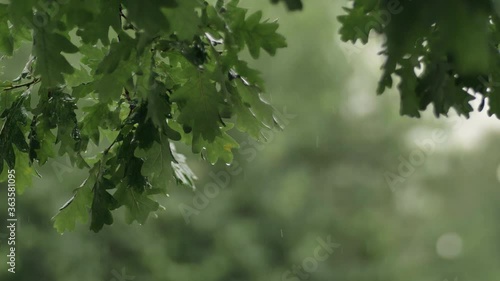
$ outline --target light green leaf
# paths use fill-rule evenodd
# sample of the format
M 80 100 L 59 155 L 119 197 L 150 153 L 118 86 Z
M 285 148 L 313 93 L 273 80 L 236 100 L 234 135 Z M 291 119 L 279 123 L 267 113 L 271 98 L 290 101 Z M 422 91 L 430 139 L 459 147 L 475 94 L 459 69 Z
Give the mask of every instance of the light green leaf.
M 82 186 L 74 191 L 74 196 L 60 208 L 59 212 L 53 217 L 54 222 L 54 226 L 60 234 L 66 231 L 73 231 L 75 228 L 77 222 L 84 224 L 88 223 L 89 215 L 89 211 L 92 201 L 92 193 L 91 189 L 95 182 L 95 177 L 89 177 L 82 185 Z

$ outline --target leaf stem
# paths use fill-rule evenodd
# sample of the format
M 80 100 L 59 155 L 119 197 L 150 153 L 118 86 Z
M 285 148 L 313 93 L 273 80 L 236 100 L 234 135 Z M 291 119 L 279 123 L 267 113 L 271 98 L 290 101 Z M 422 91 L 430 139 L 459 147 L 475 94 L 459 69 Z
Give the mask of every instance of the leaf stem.
M 125 124 L 126 123 L 122 124 L 121 124 L 119 132 L 119 134 L 113 141 L 110 145 L 110 146 L 106 148 L 103 152 L 103 155 L 107 155 L 113 146 L 117 143 L 121 133 L 121 130 L 124 128 Z M 130 98 L 128 90 L 124 89 L 125 91 L 124 95 L 127 100 L 130 101 L 130 111 L 126 119 L 124 120 L 126 120 L 129 118 L 136 107 L 136 106 Z

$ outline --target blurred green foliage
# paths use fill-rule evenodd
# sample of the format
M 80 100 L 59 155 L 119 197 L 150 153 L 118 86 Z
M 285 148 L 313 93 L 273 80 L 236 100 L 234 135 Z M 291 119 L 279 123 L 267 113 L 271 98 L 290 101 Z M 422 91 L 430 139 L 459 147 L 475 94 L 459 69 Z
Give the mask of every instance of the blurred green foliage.
M 290 47 L 271 61 L 265 57 L 255 65 L 262 70 L 272 103 L 289 116 L 284 132 L 269 134 L 267 143 L 250 142 L 246 136 L 235 136 L 241 145 L 232 167 L 221 165 L 211 166 L 190 158 L 190 165 L 201 175 L 196 192 L 179 188 L 170 190 L 170 197 L 160 202 L 167 209 L 144 225 L 126 225 L 126 214 L 122 211 L 113 226 L 94 235 L 81 225 L 74 231 L 59 236 L 49 220 L 72 193 L 72 187 L 78 185 L 86 176 L 86 172 L 73 170 L 66 159 L 53 160 L 42 169 L 43 178 L 34 180 L 34 189 L 18 198 L 20 222 L 18 237 L 18 267 L 15 275 L 0 270 L 1 280 L 61 280 L 70 281 L 93 280 L 211 281 L 258 280 L 432 281 L 493 280 L 500 277 L 499 235 L 500 193 L 497 171 L 500 160 L 495 136 L 467 152 L 449 148 L 449 140 L 427 157 L 404 182 L 391 189 L 384 177 L 385 172 L 397 173 L 400 157 L 406 158 L 418 148 L 413 144 L 415 130 L 425 131 L 417 138 L 428 139 L 433 128 L 442 128 L 448 137 L 453 133 L 443 121 L 413 120 L 397 117 L 398 107 L 390 98 L 380 97 L 372 104 L 357 102 L 356 96 L 370 96 L 378 74 L 369 72 L 369 63 L 363 65 L 357 57 L 365 54 L 359 50 L 349 57 L 334 42 L 338 28 L 333 15 L 340 13 L 340 8 L 325 0 L 311 2 L 302 13 L 290 15 L 264 1 L 249 4 L 258 9 L 266 6 L 265 12 L 270 18 L 279 16 Z M 300 278 L 292 272 L 309 257 L 313 257 L 321 239 L 328 238 L 340 245 L 314 270 Z M 0 236 L 0 263 L 5 264 L 5 236 Z M 195 210 L 187 224 L 181 206 L 188 206 Z M 208 186 L 217 182 L 214 177 L 227 183 L 215 193 Z M 0 221 L 5 221 L 4 201 L 0 199 Z M 208 206 L 202 201 L 195 203 L 193 198 L 208 198 Z M 0 198 L 5 198 L 5 188 L 1 186 Z M 203 196 L 217 194 L 212 198 Z

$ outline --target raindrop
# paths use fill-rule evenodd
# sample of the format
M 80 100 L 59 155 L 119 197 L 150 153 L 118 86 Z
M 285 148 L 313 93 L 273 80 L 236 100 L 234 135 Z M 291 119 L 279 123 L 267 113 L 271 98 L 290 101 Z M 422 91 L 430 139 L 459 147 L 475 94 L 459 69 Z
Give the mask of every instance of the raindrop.
M 252 85 L 245 79 L 246 78 L 241 77 L 240 77 L 244 84 L 248 86 Z

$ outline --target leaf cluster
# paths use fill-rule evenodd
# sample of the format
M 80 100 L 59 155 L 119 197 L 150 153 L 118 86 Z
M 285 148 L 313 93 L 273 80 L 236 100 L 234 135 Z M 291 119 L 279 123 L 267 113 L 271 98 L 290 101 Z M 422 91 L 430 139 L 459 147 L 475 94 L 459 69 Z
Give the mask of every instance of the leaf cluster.
M 18 79 L 0 83 L 0 172 L 4 181 L 7 168 L 15 169 L 18 176 L 30 180 L 35 168 L 56 157 L 67 156 L 75 167 L 88 170 L 88 177 L 54 218 L 55 227 L 61 232 L 74 229 L 76 222 L 89 223 L 90 229 L 97 232 L 113 222 L 112 211 L 122 206 L 127 209 L 127 222 L 144 223 L 150 214 L 162 208 L 153 196 L 167 193 L 167 188 L 177 183 L 192 187 L 196 178 L 186 163 L 186 158 L 175 150 L 175 144 L 185 144 L 212 163 L 220 161 L 230 163 L 238 144 L 231 135 L 233 128 L 259 139 L 263 138 L 262 131 L 279 127 L 275 121 L 273 109 L 261 96 L 264 87 L 258 73 L 239 57 L 245 49 L 257 59 L 263 51 L 271 55 L 286 45 L 285 38 L 277 32 L 278 23 L 264 19 L 261 12 L 250 13 L 239 5 L 239 0 L 219 1 L 213 4 L 198 0 L 154 0 L 141 2 L 133 0 L 83 0 L 48 1 L 20 0 L 0 5 L 0 54 L 12 56 L 24 40 L 32 44 L 32 56 Z M 92 146 L 101 148 L 99 155 L 90 155 L 86 152 Z
M 500 117 L 500 61 L 499 46 L 500 42 L 499 23 L 500 1 L 481 0 L 477 1 L 459 0 L 434 1 L 430 0 L 417 1 L 405 0 L 353 0 L 351 6 L 345 8 L 346 14 L 337 17 L 342 25 L 340 30 L 341 38 L 345 41 L 367 43 L 371 34 L 376 33 L 383 35 L 385 40 L 381 54 L 386 57 L 377 93 L 381 94 L 388 88 L 393 86 L 395 77 L 399 80 L 397 87 L 401 96 L 401 114 L 413 117 L 420 117 L 420 112 L 432 105 L 436 116 L 447 115 L 451 107 L 460 115 L 468 116 L 474 109 L 469 103 L 477 97 L 482 99 L 479 111 L 489 104 L 488 114 Z

